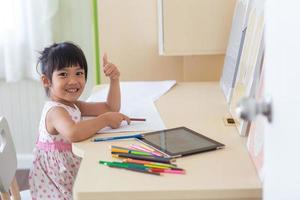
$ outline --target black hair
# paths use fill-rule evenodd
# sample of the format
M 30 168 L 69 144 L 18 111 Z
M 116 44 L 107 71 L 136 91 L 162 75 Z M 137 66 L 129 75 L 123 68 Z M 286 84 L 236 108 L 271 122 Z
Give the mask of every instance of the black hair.
M 80 47 L 70 42 L 63 42 L 61 43 L 55 43 L 51 45 L 48 47 L 44 48 L 44 50 L 40 52 L 40 56 L 38 59 L 37 65 L 41 64 L 41 71 L 52 83 L 52 76 L 54 71 L 62 69 L 66 67 L 70 67 L 74 65 L 79 65 L 81 69 L 84 69 L 85 75 L 85 80 L 87 80 L 87 73 L 88 71 L 87 62 L 83 52 Z M 46 88 L 46 92 L 48 95 L 48 88 Z

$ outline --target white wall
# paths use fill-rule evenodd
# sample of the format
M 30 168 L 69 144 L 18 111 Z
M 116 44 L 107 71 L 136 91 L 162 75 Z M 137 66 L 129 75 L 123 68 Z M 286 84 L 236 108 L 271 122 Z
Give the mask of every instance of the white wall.
M 41 112 L 44 102 L 46 96 L 44 90 L 39 82 L 30 80 L 24 80 L 20 82 L 12 83 L 0 82 L 0 115 L 5 116 L 9 123 L 15 144 L 18 156 L 18 166 L 22 168 L 31 166 L 32 152 L 38 133 L 38 128 Z M 91 20 L 92 16 L 90 5 L 91 1 L 81 0 L 64 0 L 59 2 L 59 9 L 53 21 L 54 35 L 54 39 L 56 42 L 65 41 L 72 41 L 81 46 L 86 56 L 89 68 L 88 82 L 84 93 L 81 98 L 86 99 L 90 92 L 94 84 L 94 72 L 93 49 L 92 28 L 92 24 Z
M 92 18 L 92 14 L 91 1 L 83 0 L 64 0 L 59 2 L 59 9 L 54 21 L 54 38 L 55 42 L 70 41 L 74 42 L 81 47 L 85 54 L 89 68 L 88 77 L 88 81 L 83 95 L 81 99 L 86 99 L 90 93 L 91 89 L 95 85 L 94 66 L 93 45 Z
M 39 82 L 31 80 L 24 80 L 19 82 L 13 83 L 0 82 L 0 115 L 5 116 L 8 121 L 12 135 L 16 148 L 17 153 L 23 155 L 19 155 L 18 165 L 24 167 L 24 163 L 28 163 L 31 158 L 27 155 L 31 155 L 33 147 L 37 137 L 38 133 L 38 126 L 40 118 L 41 111 L 45 97 L 46 97 L 44 90 Z

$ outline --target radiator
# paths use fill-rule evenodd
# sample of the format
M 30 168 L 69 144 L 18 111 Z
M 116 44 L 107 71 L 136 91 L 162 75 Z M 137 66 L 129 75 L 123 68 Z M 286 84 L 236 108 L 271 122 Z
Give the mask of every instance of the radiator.
M 41 85 L 40 82 L 28 80 L 24 80 L 24 81 L 13 83 L 0 82 L 0 116 L 5 116 L 9 124 L 11 132 L 15 145 L 17 153 L 18 161 L 18 168 L 29 168 L 32 162 L 32 152 L 38 133 L 38 128 L 41 112 L 46 96 L 44 90 Z

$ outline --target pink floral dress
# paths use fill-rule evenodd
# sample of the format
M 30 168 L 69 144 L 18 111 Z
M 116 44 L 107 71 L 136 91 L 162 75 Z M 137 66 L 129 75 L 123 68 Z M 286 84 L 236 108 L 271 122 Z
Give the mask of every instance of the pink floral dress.
M 75 108 L 53 101 L 48 101 L 44 106 L 41 117 L 39 128 L 39 135 L 34 152 L 34 156 L 33 167 L 30 172 L 29 181 L 32 198 L 34 200 L 40 199 L 47 200 L 54 199 L 58 200 L 62 199 L 67 200 L 72 200 L 72 190 L 81 159 L 72 153 L 71 144 L 59 134 L 57 135 L 53 135 L 49 134 L 46 128 L 46 115 L 50 109 L 57 106 L 65 108 L 75 122 L 79 122 L 81 118 L 81 112 L 74 104 Z

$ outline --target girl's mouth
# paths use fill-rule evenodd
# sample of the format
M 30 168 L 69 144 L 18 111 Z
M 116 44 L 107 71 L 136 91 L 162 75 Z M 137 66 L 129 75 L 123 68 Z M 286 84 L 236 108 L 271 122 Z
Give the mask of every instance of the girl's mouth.
M 67 89 L 65 90 L 69 93 L 75 93 L 79 91 L 79 89 L 77 88 L 69 88 L 71 89 Z

